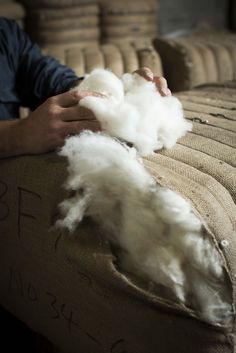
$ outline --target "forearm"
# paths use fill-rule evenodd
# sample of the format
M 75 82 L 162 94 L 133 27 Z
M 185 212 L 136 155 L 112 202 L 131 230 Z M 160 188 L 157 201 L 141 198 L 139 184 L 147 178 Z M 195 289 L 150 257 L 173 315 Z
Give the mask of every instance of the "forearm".
M 0 121 L 0 158 L 2 158 L 14 156 L 24 154 L 27 152 L 26 149 L 26 145 L 24 140 L 25 136 L 21 134 L 22 126 L 22 120 L 16 119 L 17 120 L 4 121 Z

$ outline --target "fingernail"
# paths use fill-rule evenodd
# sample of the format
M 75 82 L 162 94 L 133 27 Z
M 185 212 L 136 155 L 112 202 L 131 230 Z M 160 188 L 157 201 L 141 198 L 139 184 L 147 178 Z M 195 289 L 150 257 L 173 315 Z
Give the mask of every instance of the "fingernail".
M 93 96 L 98 97 L 105 97 L 105 94 L 103 93 L 95 92 L 95 90 L 92 94 Z
M 169 94 L 169 92 L 167 88 L 162 88 L 161 91 L 162 96 L 168 96 Z
M 77 91 L 74 91 L 74 97 L 76 98 L 80 98 L 81 95 L 79 90 L 75 90 Z
M 153 74 L 152 76 L 149 72 L 148 75 L 146 72 L 146 79 L 149 81 L 153 81 Z

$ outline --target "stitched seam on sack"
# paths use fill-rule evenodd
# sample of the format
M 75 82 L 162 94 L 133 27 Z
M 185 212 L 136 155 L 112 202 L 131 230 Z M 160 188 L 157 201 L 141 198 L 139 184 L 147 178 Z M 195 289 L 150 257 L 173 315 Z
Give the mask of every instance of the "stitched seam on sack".
M 217 118 L 217 117 L 216 113 L 212 112 L 205 112 L 199 109 L 199 111 L 192 110 L 189 108 L 184 107 L 184 111 L 187 112 L 187 111 L 197 114 L 197 115 L 202 114 L 206 114 L 210 116 L 211 117 Z M 218 116 L 219 118 L 227 120 L 234 122 L 236 121 L 236 116 L 235 118 L 231 118 L 223 114 L 219 113 Z
M 224 115 L 224 117 L 220 115 L 221 116 L 211 115 L 215 113 L 209 113 L 198 111 L 193 110 L 186 108 L 184 108 L 184 112 L 186 113 L 187 112 L 195 113 L 197 115 L 201 114 L 205 114 L 211 118 L 216 118 L 223 121 L 225 120 L 229 121 L 228 120 L 236 123 L 236 118 L 234 119 L 228 117 Z M 196 116 L 200 118 L 202 117 L 200 116 Z M 209 125 L 209 123 L 206 124 Z M 207 120 L 207 117 L 206 118 Z
M 203 124 L 208 126 L 217 128 L 221 129 L 225 131 L 230 131 L 228 132 L 234 133 L 236 134 L 236 131 L 233 131 L 229 128 L 223 127 L 218 125 L 214 125 L 214 124 L 208 122 L 206 123 L 194 122 L 193 119 L 195 118 L 188 117 L 184 117 L 188 120 L 192 121 L 194 125 L 195 124 Z M 203 118 L 198 117 L 201 119 Z M 235 123 L 236 125 L 236 120 Z M 235 137 L 236 140 L 236 135 Z
M 180 97 L 177 98 L 182 102 L 183 108 L 185 110 L 191 110 L 195 112 L 199 112 L 203 113 L 212 114 L 210 113 L 216 114 L 215 111 L 218 111 L 219 114 L 225 116 L 225 114 L 234 113 L 233 115 L 235 115 L 235 110 L 222 108 L 214 105 L 208 105 L 203 103 L 195 102 L 192 101 L 186 98 L 187 99 L 183 99 Z M 215 108 L 209 112 L 210 108 L 209 107 Z M 195 105 L 195 107 L 191 107 L 189 108 L 190 105 Z M 202 109 L 205 110 L 207 110 L 207 112 L 202 111 Z M 232 120 L 235 120 L 236 118 L 235 116 Z M 224 117 L 229 119 L 231 119 L 228 117 Z M 186 103 L 187 107 L 185 105 Z

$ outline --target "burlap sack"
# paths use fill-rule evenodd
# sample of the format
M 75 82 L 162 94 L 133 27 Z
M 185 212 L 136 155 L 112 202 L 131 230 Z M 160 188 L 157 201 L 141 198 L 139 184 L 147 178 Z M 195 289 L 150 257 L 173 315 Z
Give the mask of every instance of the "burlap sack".
M 213 30 L 205 30 L 198 34 L 197 33 L 193 36 L 192 40 L 196 43 L 202 43 L 206 47 L 213 53 L 215 61 L 218 74 L 218 78 L 217 81 L 221 82 L 226 80 L 230 80 L 234 79 L 236 66 L 235 62 L 236 56 L 236 46 L 235 42 L 236 40 L 236 36 L 230 32 L 223 30 L 219 31 Z
M 94 46 L 98 45 L 98 40 L 78 40 L 80 41 L 70 42 L 61 43 L 55 44 L 47 43 L 41 44 L 43 43 L 39 43 L 43 51 L 47 53 L 47 52 L 49 53 L 52 51 L 58 50 L 62 50 L 64 51 L 68 49 L 82 49 L 88 46 L 94 45 Z
M 164 66 L 164 71 L 172 90 L 176 91 L 191 88 L 201 84 L 213 82 L 222 82 L 226 80 L 233 80 L 235 76 L 236 60 L 236 50 L 235 41 L 236 37 L 227 32 L 211 31 L 209 32 L 203 33 L 184 38 L 172 39 L 156 39 L 154 43 L 157 51 L 160 53 Z
M 62 65 L 66 65 L 66 63 L 65 50 L 60 48 L 55 47 L 50 50 L 49 49 L 47 50 L 43 50 L 43 51 L 45 55 L 49 55 L 58 60 Z
M 139 62 L 136 50 L 135 49 L 132 44 L 127 43 L 123 43 L 119 45 L 118 46 L 121 53 L 123 62 L 124 72 L 131 73 L 139 68 Z
M 137 37 L 132 35 L 132 36 L 129 35 L 128 37 L 128 35 L 124 37 L 102 37 L 101 39 L 102 43 L 109 43 L 114 44 L 118 46 L 123 45 L 123 44 L 128 45 L 126 44 L 132 45 L 136 42 L 137 38 Z M 152 43 L 152 38 L 149 36 L 139 36 L 138 39 L 138 41 L 143 43 L 143 46 L 145 46 L 149 47 Z
M 24 18 L 25 16 L 25 12 L 24 8 L 21 4 L 14 2 L 3 2 L 1 3 L 0 4 L 0 15 L 1 17 L 5 17 L 10 19 L 19 20 Z
M 68 29 L 75 29 L 97 27 L 99 23 L 99 21 L 98 16 L 79 16 L 81 17 L 73 18 L 66 18 L 53 20 L 41 21 L 36 21 L 38 20 L 28 18 L 27 21 L 27 26 L 30 28 L 37 28 L 38 31 L 42 31 L 47 30 L 54 31 Z
M 117 46 L 116 46 L 112 44 L 104 44 L 102 45 L 101 46 L 101 50 L 103 54 L 105 67 L 107 69 L 109 69 L 115 74 L 119 77 L 121 77 L 124 72 L 124 68 L 123 63 L 122 56 Z
M 109 25 L 103 26 L 101 27 L 102 33 L 104 37 L 118 37 L 135 36 L 144 35 L 154 37 L 156 34 L 156 24 L 151 23 L 149 24 L 130 23 L 125 25 L 120 26 L 114 25 Z
M 232 80 L 234 75 L 233 73 L 233 69 L 231 60 L 230 55 L 227 49 L 223 46 L 216 43 L 210 43 L 209 46 L 212 50 L 214 53 L 217 65 L 218 71 L 218 82 L 222 82 L 226 80 Z
M 61 20 L 67 18 L 76 18 L 86 16 L 97 16 L 99 12 L 99 8 L 97 4 L 81 4 L 77 6 L 67 6 L 62 9 L 56 7 L 54 8 L 36 8 L 38 9 L 30 8 L 28 12 L 29 17 L 40 22 L 52 20 Z
M 163 76 L 162 62 L 161 61 L 159 54 L 152 48 L 144 48 L 146 47 L 137 49 L 137 54 L 139 61 L 139 67 L 146 67 L 150 68 L 154 75 L 157 76 Z
M 70 43 L 76 43 L 80 41 L 94 40 L 98 40 L 100 36 L 100 31 L 98 27 L 91 27 L 89 28 L 84 28 L 67 30 L 53 31 L 45 30 L 37 31 L 37 29 L 33 31 L 29 29 L 26 30 L 30 31 L 30 33 L 32 38 L 36 41 L 42 45 L 47 44 L 65 44 L 69 42 Z
M 120 2 L 115 2 L 108 0 L 100 0 L 99 2 L 101 5 L 101 12 L 105 14 L 112 14 L 117 15 L 128 14 L 128 15 L 149 13 L 153 13 L 157 10 L 158 6 L 158 2 L 154 0 L 148 0 L 144 1 L 140 0 L 128 0 L 130 1 L 122 0 L 118 1 Z
M 143 13 L 145 14 L 139 14 L 131 15 L 133 14 L 125 15 L 112 15 L 108 14 L 101 17 L 101 21 L 103 25 L 113 25 L 120 26 L 130 24 L 141 24 L 141 25 L 145 24 L 156 23 L 156 15 L 151 13 L 149 14 Z
M 84 76 L 85 72 L 86 72 L 85 65 L 85 60 L 84 55 L 82 50 L 78 48 L 70 48 L 65 51 L 65 62 L 67 66 L 73 69 L 78 76 Z
M 27 156 L 0 160 L 0 303 L 34 330 L 42 334 L 67 353 L 85 352 L 90 353 L 119 352 L 142 353 L 234 353 L 236 332 L 235 321 L 232 329 L 222 328 L 201 322 L 191 310 L 174 303 L 167 302 L 149 291 L 144 283 L 119 272 L 114 263 L 114 257 L 108 244 L 103 241 L 101 231 L 88 220 L 79 226 L 73 237 L 52 229 L 58 212 L 57 205 L 67 195 L 61 187 L 67 176 L 66 161 L 55 154 L 51 153 L 38 156 Z M 233 301 L 235 306 L 236 280 L 236 239 L 235 235 L 236 207 L 232 200 L 236 198 L 235 178 L 236 156 L 234 145 L 236 139 L 231 140 L 227 134 L 232 128 L 216 125 L 217 119 L 226 120 L 235 128 L 233 122 L 235 111 L 229 109 L 232 102 L 227 94 L 231 91 L 231 97 L 236 97 L 236 86 L 232 85 L 223 85 L 207 86 L 192 92 L 185 92 L 180 94 L 203 99 L 205 92 L 212 100 L 210 105 L 207 100 L 208 116 L 212 113 L 214 106 L 214 94 L 217 93 L 225 103 L 222 107 L 228 111 L 228 117 L 218 117 L 209 124 L 194 123 L 194 129 L 179 141 L 173 149 L 160 152 L 144 159 L 144 164 L 159 184 L 177 191 L 191 202 L 204 222 L 207 235 L 213 238 L 214 242 L 224 259 L 232 288 Z M 222 246 L 222 240 L 228 240 L 229 246 Z M 195 109 L 196 117 L 203 117 Z
M 105 68 L 105 62 L 103 53 L 100 46 L 89 46 L 85 48 L 84 47 L 83 54 L 84 52 L 85 64 L 85 71 L 86 73 L 90 73 L 93 69 L 98 68 Z
M 184 95 L 190 96 L 188 95 L 194 95 L 194 96 L 199 98 L 200 99 L 205 99 L 210 101 L 211 102 L 212 100 L 212 105 L 222 107 L 226 107 L 231 110 L 235 110 L 235 100 L 236 98 L 235 91 L 227 88 L 225 86 L 223 90 L 222 89 L 222 85 L 220 90 L 217 89 L 217 87 L 207 85 L 203 85 L 202 84 L 201 89 L 193 89 L 189 91 L 184 91 Z
M 223 77 L 227 77 L 225 76 L 228 75 L 227 79 L 235 79 L 236 75 L 236 35 L 226 31 L 211 31 L 211 32 L 207 34 L 203 33 L 201 40 L 204 40 L 206 43 L 206 38 L 212 42 L 224 47 L 228 52 L 228 55 L 224 53 L 220 53 L 223 54 L 225 59 L 222 60 L 226 61 L 224 65 Z M 229 56 L 229 58 L 226 57 Z
M 154 40 L 154 45 L 161 57 L 163 66 L 164 74 L 168 81 L 171 90 L 176 91 L 187 89 L 207 82 L 206 73 L 204 66 L 203 58 L 199 50 L 190 40 L 182 38 L 177 40 L 178 39 L 164 39 L 158 38 Z
M 59 7 L 63 8 L 69 6 L 73 6 L 82 5 L 84 2 L 86 6 L 87 4 L 85 3 L 93 2 L 95 1 L 83 0 L 85 1 L 81 0 L 33 0 L 35 1 L 29 0 L 20 0 L 23 4 L 30 8 L 55 8 Z
M 219 77 L 218 72 L 218 67 L 215 58 L 214 54 L 210 48 L 203 41 L 199 40 L 198 41 L 194 41 L 195 46 L 199 51 L 203 59 L 203 67 L 206 80 L 206 82 L 210 83 L 211 82 L 217 82 Z

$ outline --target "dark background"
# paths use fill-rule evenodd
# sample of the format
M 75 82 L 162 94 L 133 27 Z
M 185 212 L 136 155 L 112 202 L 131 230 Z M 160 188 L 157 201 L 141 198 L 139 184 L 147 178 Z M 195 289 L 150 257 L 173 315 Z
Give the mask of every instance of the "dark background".
M 157 22 L 159 35 L 180 35 L 190 31 L 202 24 L 209 24 L 217 27 L 218 28 L 226 28 L 230 27 L 229 14 L 230 0 L 159 0 L 159 10 Z M 235 3 L 235 0 L 231 1 Z

